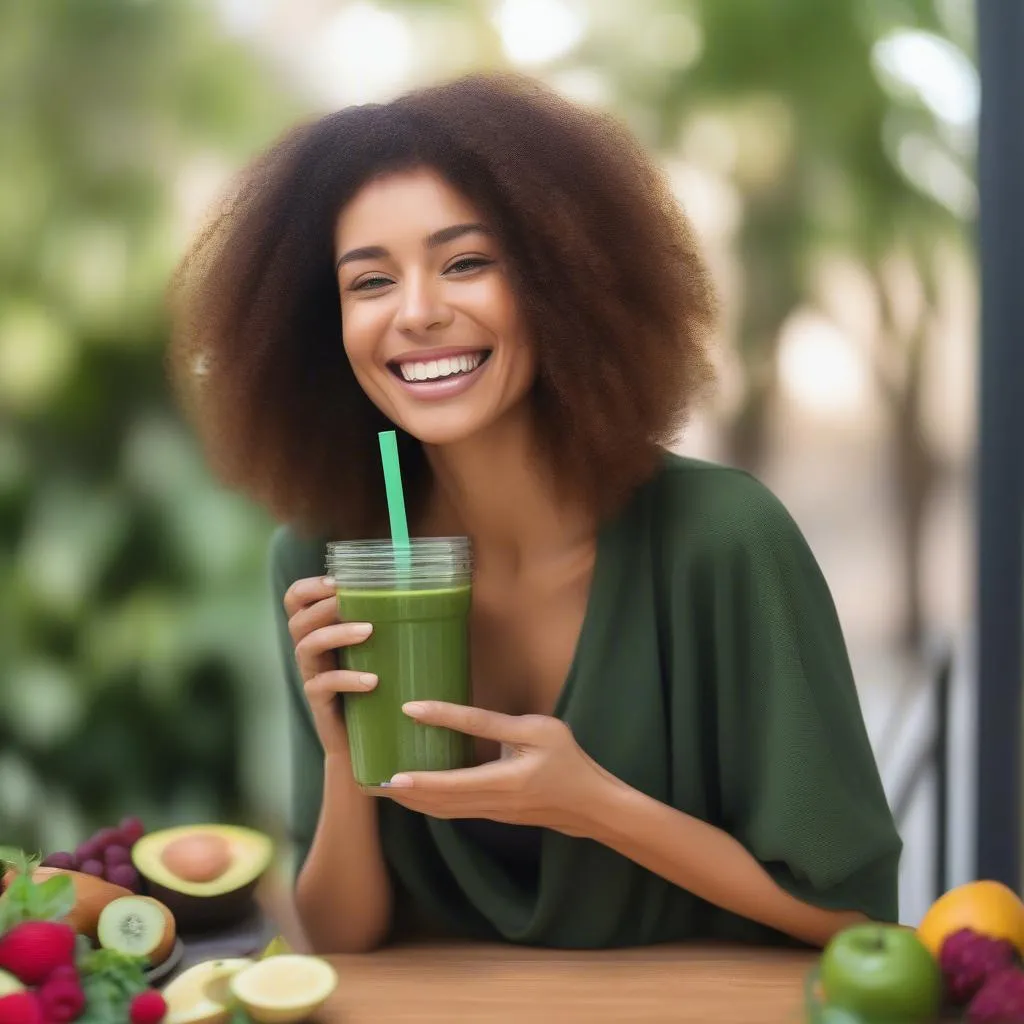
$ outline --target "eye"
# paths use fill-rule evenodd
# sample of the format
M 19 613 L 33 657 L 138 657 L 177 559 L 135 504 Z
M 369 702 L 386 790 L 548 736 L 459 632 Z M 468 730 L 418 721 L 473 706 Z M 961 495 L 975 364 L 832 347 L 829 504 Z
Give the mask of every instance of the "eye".
M 462 273 L 482 267 L 491 265 L 494 261 L 481 257 L 472 256 L 461 258 L 452 263 L 445 273 L 453 272 Z
M 377 276 L 371 276 L 363 279 L 359 282 L 352 286 L 350 290 L 356 291 L 363 290 L 376 290 L 380 287 L 393 283 L 389 278 Z

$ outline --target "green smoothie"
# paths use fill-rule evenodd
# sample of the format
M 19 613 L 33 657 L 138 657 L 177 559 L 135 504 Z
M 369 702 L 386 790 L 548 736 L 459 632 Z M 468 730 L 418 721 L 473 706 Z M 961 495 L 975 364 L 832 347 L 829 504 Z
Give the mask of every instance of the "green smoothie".
M 468 666 L 468 618 L 472 587 L 467 584 L 448 588 L 395 590 L 340 587 L 336 593 L 340 620 L 368 622 L 374 627 L 368 640 L 340 651 L 344 668 L 377 674 L 378 686 L 368 693 L 344 694 L 345 717 L 355 779 L 360 785 L 376 786 L 402 771 L 438 770 L 465 767 L 470 763 L 472 739 L 462 734 L 437 727 L 419 724 L 401 711 L 403 703 L 419 699 L 469 704 L 471 700 Z

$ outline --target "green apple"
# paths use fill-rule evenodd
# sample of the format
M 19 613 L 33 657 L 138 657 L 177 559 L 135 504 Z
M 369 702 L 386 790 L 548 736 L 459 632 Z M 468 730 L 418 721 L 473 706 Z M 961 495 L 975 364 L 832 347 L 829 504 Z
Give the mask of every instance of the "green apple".
M 937 1016 L 941 1002 L 943 989 L 941 973 L 936 960 L 911 929 L 882 923 L 866 923 L 851 926 L 834 936 L 823 951 L 820 961 L 820 982 L 826 1005 L 850 1011 L 862 1017 L 897 1022 L 929 1022 Z

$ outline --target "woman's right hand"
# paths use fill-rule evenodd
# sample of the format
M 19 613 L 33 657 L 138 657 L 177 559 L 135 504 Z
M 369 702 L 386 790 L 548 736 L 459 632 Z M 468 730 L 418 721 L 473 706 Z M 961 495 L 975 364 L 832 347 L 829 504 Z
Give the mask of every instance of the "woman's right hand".
M 298 667 L 320 740 L 327 755 L 348 754 L 348 745 L 343 719 L 335 711 L 334 698 L 337 693 L 354 692 L 365 693 L 378 683 L 375 676 L 338 668 L 334 653 L 336 649 L 358 644 L 368 638 L 372 631 L 371 623 L 339 622 L 335 589 L 321 577 L 299 579 L 288 588 L 283 600 Z

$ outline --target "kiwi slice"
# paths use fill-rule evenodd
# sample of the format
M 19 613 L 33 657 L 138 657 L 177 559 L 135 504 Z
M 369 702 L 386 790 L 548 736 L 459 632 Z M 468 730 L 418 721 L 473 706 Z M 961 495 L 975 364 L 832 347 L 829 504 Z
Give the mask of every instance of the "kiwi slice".
M 101 947 L 133 956 L 146 957 L 149 967 L 155 967 L 167 959 L 174 947 L 176 936 L 175 920 L 168 908 L 155 898 L 147 896 L 128 896 L 115 899 L 104 908 L 100 915 L 97 927 L 97 938 Z

